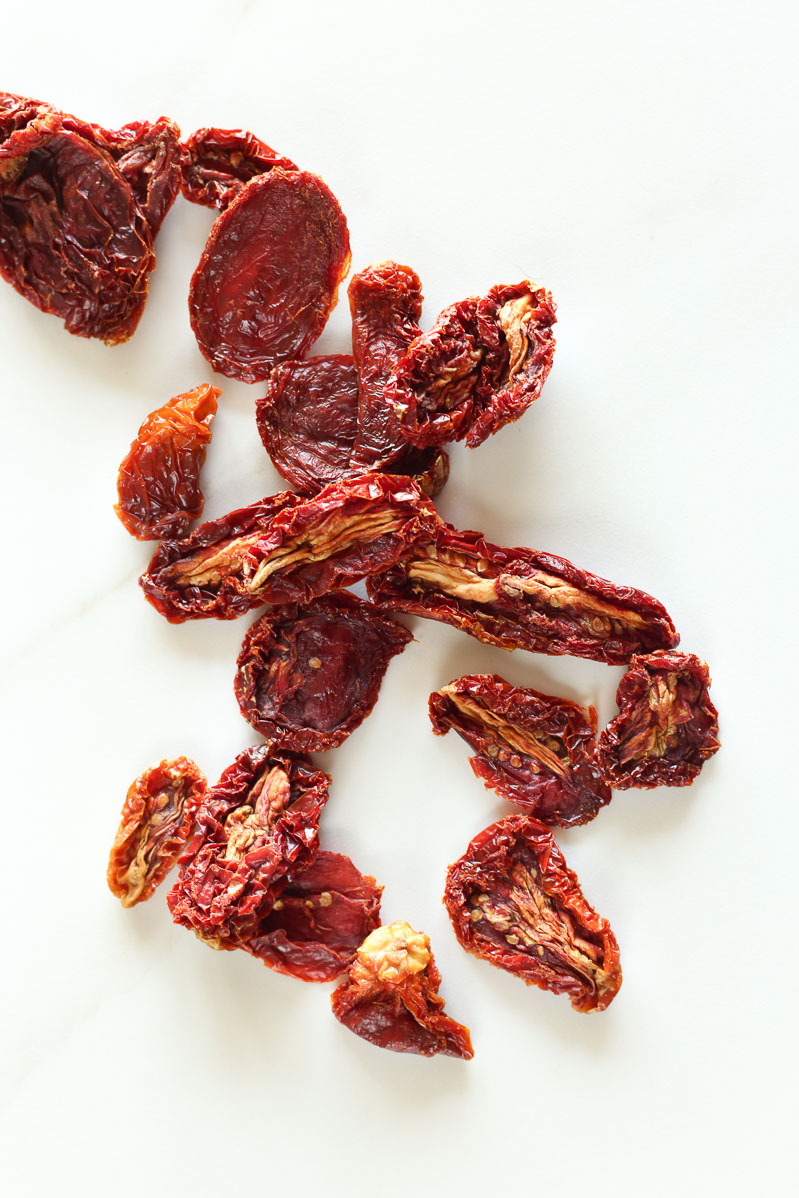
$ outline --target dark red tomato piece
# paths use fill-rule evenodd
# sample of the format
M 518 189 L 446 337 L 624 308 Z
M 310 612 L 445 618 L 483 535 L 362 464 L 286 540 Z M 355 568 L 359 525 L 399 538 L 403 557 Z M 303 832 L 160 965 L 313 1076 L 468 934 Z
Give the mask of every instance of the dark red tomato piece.
M 393 564 L 416 538 L 439 521 L 433 506 L 408 479 L 373 473 L 330 485 L 312 499 L 301 501 L 292 493 L 283 493 L 255 506 L 200 526 L 187 539 L 164 542 L 139 581 L 149 601 L 173 623 L 192 618 L 233 618 L 261 604 L 306 603 L 333 590 L 340 590 Z
M 426 1056 L 440 1054 L 467 1059 L 473 1056 L 469 1030 L 444 1013 L 444 1001 L 438 992 L 441 981 L 426 934 L 414 931 L 406 922 L 399 921 L 374 930 L 361 945 L 349 970 L 348 979 L 333 993 L 331 1001 L 336 1018 L 356 1034 L 379 1047 Z
M 245 555 L 269 527 L 273 515 L 300 502 L 298 496 L 288 490 L 199 525 L 187 538 L 163 540 L 150 561 L 147 572 L 138 580 L 149 602 L 171 622 L 175 623 L 194 618 L 233 619 L 251 609 L 253 603 L 247 587 L 233 585 L 243 571 Z
M 517 815 L 496 822 L 473 840 L 463 857 L 448 870 L 444 900 L 459 941 L 469 952 L 521 978 L 527 984 L 568 996 L 574 1009 L 581 1012 L 605 1009 L 618 992 L 622 979 L 617 942 L 607 921 L 596 913 L 584 899 L 576 876 L 568 867 L 548 828 L 530 817 Z
M 151 231 L 130 187 L 109 155 L 76 134 L 65 130 L 58 114 L 46 113 L 0 141 L 0 273 L 22 295 L 41 310 L 62 318 L 69 332 L 115 344 L 126 341 L 135 331 L 147 297 L 149 273 L 155 263 Z
M 441 736 L 453 728 L 477 753 L 469 760 L 474 772 L 490 788 L 546 824 L 565 827 L 589 822 L 611 798 L 611 791 L 602 778 L 595 756 L 596 712 L 593 707 L 586 710 L 569 701 L 525 688 L 515 687 L 497 675 L 471 675 L 462 677 L 430 694 L 429 709 L 434 731 Z
M 275 168 L 290 171 L 297 169 L 293 162 L 279 154 L 249 131 L 214 128 L 200 128 L 184 142 L 185 157 L 181 187 L 186 200 L 197 204 L 224 209 L 239 193 L 248 181 Z
M 400 427 L 393 409 L 384 398 L 385 385 L 396 364 L 421 331 L 418 324 L 421 313 L 423 296 L 419 278 L 411 268 L 388 261 L 374 264 L 352 277 L 348 290 L 353 326 L 353 354 L 359 382 L 358 433 L 354 452 L 365 468 L 381 468 L 409 450 L 409 444 Z
M 358 380 L 351 356 L 331 355 L 284 363 L 274 368 L 269 377 L 266 396 L 257 402 L 256 419 L 262 441 L 276 469 L 301 495 L 312 496 L 329 483 L 355 474 L 351 462 L 358 417 Z
M 153 241 L 179 189 L 181 154 L 179 127 L 163 116 L 155 122 L 135 122 L 114 131 L 78 119 L 42 102 L 0 92 L 0 273 L 37 307 L 63 318 L 68 331 L 115 344 L 133 335 L 147 294 L 147 274 L 154 267 Z
M 276 469 L 301 494 L 311 497 L 333 481 L 361 477 L 365 468 L 354 459 L 354 447 L 358 430 L 359 384 L 352 357 L 345 355 L 328 355 L 287 362 L 275 367 L 269 377 L 266 394 L 256 405 L 256 418 L 261 438 Z M 448 457 L 443 451 L 417 451 L 410 447 L 408 452 L 386 469 L 388 473 L 410 475 L 425 495 L 433 497 L 439 492 L 448 475 Z
M 332 981 L 347 969 L 361 943 L 380 924 L 380 901 L 382 890 L 373 877 L 362 875 L 346 855 L 319 851 L 313 864 L 293 878 L 274 901 L 271 911 L 260 920 L 256 932 L 240 945 L 275 970 L 301 980 L 316 982 Z
M 276 169 L 251 179 L 217 219 L 192 281 L 189 298 L 191 322 L 201 351 L 219 372 L 247 382 L 262 381 L 276 364 L 302 355 L 320 334 L 337 299 L 338 287 L 349 269 L 350 255 L 347 223 L 335 197 L 321 179 L 310 173 Z
M 418 446 L 440 445 L 465 438 L 470 448 L 480 445 L 490 433 L 519 418 L 539 395 L 551 367 L 555 345 L 552 326 L 555 322 L 555 306 L 549 293 L 526 280 L 516 285 L 498 285 L 481 298 L 471 297 L 443 310 L 432 329 L 418 337 L 398 362 L 386 386 L 386 398 L 394 407 L 404 436 Z
M 367 583 L 370 597 L 384 609 L 403 611 L 452 624 L 485 643 L 549 654 L 567 654 L 617 664 L 625 663 L 637 652 L 676 645 L 679 640 L 669 615 L 659 602 L 641 591 L 613 583 L 578 568 L 564 558 L 526 548 L 505 548 L 488 543 L 478 531 L 459 531 L 441 522 L 431 538 L 419 537 L 396 564 Z
M 147 417 L 120 468 L 117 483 L 119 501 L 115 509 L 121 521 L 133 536 L 143 540 L 184 535 L 192 521 L 201 515 L 204 500 L 199 484 L 199 477 L 211 435 L 210 426 L 217 409 L 218 389 L 207 384 L 177 396 Z
M 196 811 L 207 790 L 207 780 L 194 762 L 186 758 L 179 758 L 148 769 L 134 781 L 127 794 L 118 831 L 111 850 L 107 874 L 108 886 L 126 908 L 147 900 L 164 879 L 185 847 L 193 828 Z
M 372 710 L 389 661 L 414 638 L 408 629 L 352 594 L 340 593 L 321 597 L 307 606 L 291 605 L 271 610 L 250 628 L 238 659 L 234 690 L 244 718 L 266 737 L 289 748 L 306 752 L 327 750 L 341 744 Z
M 635 787 L 650 788 L 663 785 L 682 786 L 691 784 L 707 759 L 719 750 L 718 713 L 707 691 L 711 681 L 707 665 L 694 655 L 672 652 L 634 657 L 619 686 L 616 698 L 620 712 L 601 733 L 598 744 L 599 764 L 607 781 L 616 789 Z
M 328 775 L 314 769 L 307 757 L 286 753 L 267 744 L 242 752 L 206 795 L 197 812 L 196 831 L 179 861 L 180 875 L 167 899 L 175 922 L 191 929 L 214 948 L 232 949 L 257 930 L 260 919 L 267 914 L 289 879 L 313 863 L 318 847 L 318 821 L 328 797 Z

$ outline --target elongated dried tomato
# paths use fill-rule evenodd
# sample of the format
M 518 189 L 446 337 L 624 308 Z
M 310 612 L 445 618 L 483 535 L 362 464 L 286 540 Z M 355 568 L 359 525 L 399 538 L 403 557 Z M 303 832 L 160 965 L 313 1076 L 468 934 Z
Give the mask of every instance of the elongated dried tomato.
M 477 753 L 469 760 L 475 775 L 498 793 L 548 825 L 566 827 L 591 821 L 612 796 L 602 777 L 595 756 L 597 721 L 595 708 L 583 709 L 570 701 L 512 685 L 497 675 L 465 675 L 429 695 L 429 712 L 434 731 L 441 736 L 453 728 Z
M 675 646 L 679 640 L 669 614 L 655 598 L 630 587 L 619 586 L 579 569 L 563 558 L 525 548 L 504 548 L 488 543 L 478 531 L 459 531 L 442 522 L 430 539 L 418 538 L 397 565 L 367 582 L 370 597 L 384 609 L 403 611 L 452 624 L 485 643 L 554 655 L 565 654 L 617 664 L 625 663 L 637 652 Z
M 256 932 L 260 919 L 267 914 L 288 880 L 312 864 L 318 849 L 318 821 L 328 797 L 328 775 L 314 769 L 307 758 L 282 751 L 268 744 L 244 751 L 222 775 L 215 787 L 209 791 L 197 812 L 197 829 L 179 862 L 180 874 L 167 899 L 175 922 L 189 928 L 214 948 L 235 949 L 239 941 Z
M 272 368 L 281 361 L 301 356 L 320 334 L 337 299 L 337 288 L 349 269 L 350 255 L 347 223 L 335 197 L 321 179 L 311 173 L 276 169 L 251 179 L 216 220 L 191 284 L 189 299 L 191 322 L 202 354 L 223 374 L 249 382 L 264 380 Z
M 605 1009 L 616 995 L 622 980 L 617 942 L 607 921 L 596 914 L 582 895 L 576 875 L 569 869 L 549 830 L 537 820 L 519 815 L 505 818 L 487 828 L 471 842 L 465 855 L 448 870 L 444 900 L 458 939 L 466 950 L 521 978 L 526 984 L 568 995 L 574 1009 L 581 1012 Z
M 306 602 L 391 566 L 422 532 L 432 529 L 438 520 L 433 506 L 408 479 L 373 473 L 329 486 L 313 499 L 300 501 L 290 493 L 283 493 L 252 507 L 200 526 L 187 539 L 163 542 L 140 581 L 148 600 L 173 623 L 192 618 L 233 618 L 263 603 Z M 275 515 L 267 515 L 270 502 Z
M 154 123 L 138 122 L 113 132 L 77 119 L 40 102 L 0 92 L 0 274 L 37 307 L 62 318 L 68 331 L 117 345 L 133 334 L 146 301 L 149 271 L 156 265 L 152 242 L 180 186 L 179 128 L 164 117 Z
M 311 497 L 328 484 L 355 474 L 351 464 L 352 451 L 357 430 L 358 380 L 351 355 L 329 355 L 288 362 L 275 367 L 269 377 L 266 395 L 256 403 L 256 420 L 262 441 L 276 469 L 300 494 Z
M 147 571 L 139 580 L 149 602 L 171 622 L 177 623 L 192 618 L 236 618 L 252 608 L 253 601 L 245 586 L 225 585 L 229 578 L 234 578 L 243 571 L 245 556 L 261 534 L 268 530 L 276 513 L 299 504 L 299 499 L 292 491 L 281 492 L 219 518 L 204 522 L 185 538 L 164 540 L 154 554 Z
M 289 882 L 274 901 L 271 911 L 261 919 L 255 932 L 240 945 L 275 970 L 301 980 L 316 982 L 332 981 L 346 970 L 361 943 L 380 924 L 380 901 L 382 890 L 373 877 L 362 875 L 347 856 L 320 850 L 312 864 Z
M 443 310 L 432 329 L 418 337 L 398 362 L 386 387 L 386 398 L 394 407 L 404 436 L 416 446 L 440 445 L 465 438 L 470 448 L 480 445 L 490 433 L 519 418 L 539 395 L 551 367 L 555 345 L 551 327 L 555 322 L 555 306 L 549 293 L 526 280 L 516 285 L 496 285 L 483 298 L 471 297 Z
M 359 387 L 352 357 L 348 355 L 329 355 L 288 362 L 275 367 L 269 377 L 266 394 L 256 405 L 256 420 L 262 441 L 279 473 L 303 495 L 311 497 L 336 480 L 361 477 L 365 467 L 354 461 L 354 448 L 358 427 Z M 425 494 L 433 498 L 440 490 L 448 475 L 448 459 L 444 451 L 418 451 L 409 447 L 409 452 L 387 471 L 393 474 L 405 474 L 411 477 Z
M 108 886 L 126 908 L 147 900 L 164 879 L 185 846 L 192 831 L 196 811 L 207 790 L 206 778 L 194 762 L 186 758 L 179 758 L 148 769 L 130 787 L 123 807 L 120 825 L 111 850 L 107 874 Z
M 706 760 L 718 751 L 718 713 L 708 693 L 711 681 L 707 665 L 694 655 L 672 652 L 660 652 L 647 656 L 635 656 L 619 685 L 616 697 L 619 713 L 601 733 L 598 743 L 598 760 L 605 778 L 616 790 L 634 787 L 651 788 L 662 785 L 683 786 L 692 783 Z
M 181 185 L 183 194 L 190 202 L 223 209 L 236 197 L 249 180 L 276 168 L 289 171 L 298 169 L 291 160 L 280 155 L 264 142 L 248 131 L 203 127 L 194 132 L 183 144 L 186 152 Z
M 321 597 L 305 607 L 292 604 L 269 611 L 249 629 L 238 659 L 234 688 L 243 717 L 267 738 L 291 749 L 308 752 L 328 750 L 342 743 L 373 709 L 389 661 L 414 638 L 408 629 L 355 596 L 345 592 Z
M 199 475 L 211 435 L 210 426 L 217 409 L 218 389 L 207 384 L 177 396 L 148 416 L 119 469 L 117 484 L 119 503 L 114 507 L 121 521 L 133 536 L 143 540 L 184 535 L 192 521 L 202 513 L 204 499 L 199 484 Z
M 438 992 L 441 981 L 426 934 L 414 931 L 406 922 L 399 921 L 373 931 L 361 945 L 349 970 L 348 978 L 333 994 L 331 1000 L 335 1017 L 356 1034 L 379 1047 L 426 1056 L 440 1054 L 467 1059 L 473 1056 L 469 1030 L 444 1014 L 444 1001 Z

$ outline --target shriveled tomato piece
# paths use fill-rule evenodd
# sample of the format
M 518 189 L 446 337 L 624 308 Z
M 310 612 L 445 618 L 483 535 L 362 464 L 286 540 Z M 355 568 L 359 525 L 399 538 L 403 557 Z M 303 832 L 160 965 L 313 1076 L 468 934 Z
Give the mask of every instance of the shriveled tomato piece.
M 313 498 L 301 502 L 295 494 L 285 492 L 223 518 L 199 526 L 187 539 L 163 542 L 140 581 L 149 601 L 173 623 L 192 618 L 233 618 L 263 603 L 306 602 L 391 566 L 415 538 L 438 522 L 434 507 L 408 479 L 375 473 L 332 484 Z
M 567 994 L 575 1010 L 583 1012 L 605 1009 L 618 992 L 622 979 L 617 942 L 606 919 L 599 917 L 583 897 L 576 875 L 569 869 L 551 833 L 541 822 L 526 816 L 512 816 L 495 823 L 474 838 L 463 857 L 449 868 L 444 900 L 459 941 L 470 952 L 540 988 Z
M 238 659 L 234 690 L 244 718 L 267 738 L 298 751 L 322 751 L 339 745 L 366 718 L 377 700 L 380 685 L 390 660 L 414 638 L 408 629 L 352 594 L 342 593 L 323 596 L 309 605 L 290 605 L 271 610 L 250 628 Z
M 370 598 L 384 609 L 402 611 L 449 623 L 485 643 L 549 654 L 568 654 L 616 664 L 627 662 L 635 653 L 676 645 L 679 640 L 672 621 L 662 604 L 644 592 L 600 578 L 555 555 L 522 547 L 506 548 L 489 543 L 478 531 L 458 530 L 441 522 L 430 539 L 420 535 L 396 564 L 367 582 Z
M 635 656 L 619 685 L 616 697 L 620 712 L 600 734 L 598 745 L 599 764 L 606 779 L 616 790 L 634 787 L 651 788 L 662 785 L 683 786 L 692 783 L 706 760 L 718 751 L 718 713 L 707 691 L 711 681 L 707 665 L 694 655 L 675 652 L 662 652 L 644 656 Z
M 206 778 L 192 760 L 182 757 L 172 761 L 164 761 L 141 774 L 130 787 L 123 807 L 120 825 L 111 850 L 107 874 L 108 886 L 126 908 L 147 900 L 164 879 L 185 847 L 193 828 L 196 811 L 207 790 Z
M 359 427 L 359 379 L 350 355 L 328 355 L 287 362 L 275 367 L 269 377 L 266 394 L 256 405 L 256 419 L 262 441 L 276 469 L 301 494 L 310 497 L 332 482 L 361 476 L 366 468 L 355 459 L 355 448 Z M 443 451 L 419 451 L 408 445 L 406 452 L 385 468 L 387 473 L 409 475 L 424 493 L 431 497 L 438 493 L 446 480 L 449 466 L 448 457 Z
M 191 284 L 189 302 L 191 321 L 200 349 L 218 372 L 249 382 L 263 380 L 278 362 L 301 356 L 320 334 L 337 299 L 338 286 L 349 269 L 350 253 L 347 223 L 334 195 L 320 178 L 310 173 L 275 169 L 250 179 L 216 221 Z
M 184 535 L 193 519 L 201 515 L 204 500 L 199 484 L 199 476 L 211 435 L 210 426 L 217 409 L 218 389 L 207 384 L 177 396 L 148 416 L 120 467 L 117 484 L 119 501 L 115 509 L 121 521 L 133 536 L 143 540 Z
M 403 920 L 373 931 L 361 945 L 349 970 L 348 979 L 333 993 L 331 1001 L 336 1018 L 356 1034 L 379 1047 L 426 1056 L 440 1054 L 467 1059 L 473 1056 L 469 1030 L 444 1014 L 444 1001 L 438 992 L 441 981 L 426 934 L 415 931 Z
M 518 284 L 494 286 L 484 297 L 470 297 L 443 310 L 432 329 L 417 338 L 397 364 L 386 388 L 386 398 L 393 404 L 404 435 L 417 446 L 440 445 L 465 438 L 468 446 L 476 447 L 505 424 L 517 420 L 539 395 L 551 368 L 555 346 L 552 327 L 555 322 L 555 307 L 550 293 L 526 280 Z
M 101 339 L 112 346 L 128 339 L 135 330 L 147 296 L 148 275 L 156 263 L 152 243 L 180 186 L 180 130 L 164 116 L 153 122 L 135 122 L 114 131 L 80 120 L 43 102 L 0 92 L 0 274 L 28 300 L 44 311 L 61 317 L 70 333 Z
M 236 197 L 249 180 L 273 169 L 296 170 L 295 164 L 289 159 L 279 154 L 249 131 L 202 127 L 194 132 L 184 143 L 185 156 L 181 186 L 184 197 L 192 203 L 223 209 Z
M 312 865 L 291 879 L 274 902 L 271 911 L 261 919 L 256 931 L 240 945 L 275 970 L 306 981 L 319 982 L 332 981 L 346 970 L 361 943 L 380 924 L 380 899 L 382 890 L 373 877 L 362 875 L 346 855 L 320 851 Z
M 276 469 L 301 495 L 312 496 L 328 484 L 357 473 L 350 464 L 357 430 L 358 402 L 358 380 L 352 357 L 348 355 L 329 355 L 282 363 L 271 372 L 266 395 L 256 405 L 256 420 L 262 441 Z
M 314 769 L 307 757 L 291 754 L 266 744 L 242 752 L 205 797 L 197 812 L 197 828 L 180 861 L 180 876 L 167 897 L 174 921 L 195 931 L 198 937 L 217 949 L 232 949 L 257 929 L 261 917 L 269 913 L 274 901 L 294 873 L 300 872 L 313 862 L 318 848 L 318 821 L 328 797 L 328 775 Z
M 611 791 L 602 778 L 595 756 L 597 721 L 595 708 L 583 709 L 568 700 L 543 694 L 530 688 L 515 687 L 497 675 L 467 675 L 453 681 L 430 695 L 429 709 L 434 731 L 441 736 L 452 727 L 477 753 L 469 760 L 475 775 L 502 796 L 549 825 L 566 827 L 590 821 L 611 798 Z

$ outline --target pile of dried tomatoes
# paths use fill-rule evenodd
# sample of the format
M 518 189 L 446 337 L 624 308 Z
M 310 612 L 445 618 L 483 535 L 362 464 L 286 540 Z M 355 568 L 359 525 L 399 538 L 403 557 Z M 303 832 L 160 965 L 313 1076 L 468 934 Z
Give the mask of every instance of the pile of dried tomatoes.
M 381 887 L 345 857 L 319 848 L 318 826 L 331 780 L 307 755 L 340 745 L 374 706 L 388 662 L 413 639 L 396 611 L 443 621 L 488 644 L 629 666 L 617 692 L 618 714 L 598 736 L 596 711 L 484 674 L 459 677 L 429 696 L 433 732 L 455 731 L 470 745 L 475 775 L 520 810 L 480 832 L 448 872 L 444 898 L 458 940 L 470 952 L 544 989 L 566 994 L 577 1011 L 604 1010 L 622 983 L 617 942 L 606 920 L 588 905 L 550 830 L 590 822 L 618 788 L 689 785 L 720 744 L 707 667 L 697 657 L 675 651 L 679 638 L 665 607 L 647 594 L 593 575 L 548 552 L 500 546 L 441 521 L 432 502 L 449 477 L 448 443 L 463 439 L 472 448 L 526 411 L 540 393 L 553 361 L 555 309 L 550 293 L 526 280 L 453 303 L 423 332 L 421 283 L 412 269 L 389 261 L 368 266 L 350 280 L 352 355 L 305 356 L 325 325 L 351 261 L 345 216 L 327 185 L 247 132 L 202 128 L 186 140 L 166 117 L 110 131 L 31 99 L 0 93 L 0 273 L 28 300 L 63 319 L 69 332 L 117 345 L 133 335 L 146 300 L 156 236 L 177 194 L 220 210 L 190 285 L 189 311 L 198 346 L 216 372 L 267 387 L 255 408 L 259 433 L 274 465 L 292 488 L 189 530 L 203 508 L 200 474 L 220 391 L 207 383 L 176 397 L 147 417 L 119 470 L 117 513 L 134 537 L 161 540 L 141 583 L 146 599 L 170 621 L 229 619 L 266 607 L 247 633 L 236 666 L 235 693 L 243 716 L 266 740 L 239 755 L 213 788 L 188 758 L 160 762 L 133 782 L 107 867 L 109 886 L 126 907 L 148 899 L 176 862 L 180 872 L 167 900 L 174 919 L 216 949 L 244 949 L 272 968 L 308 982 L 346 978 L 331 996 L 334 1013 L 347 1027 L 379 1046 L 426 1055 L 473 1056 L 469 1031 L 446 1015 L 428 937 L 402 921 L 381 925 Z M 345 589 L 365 578 L 371 603 Z

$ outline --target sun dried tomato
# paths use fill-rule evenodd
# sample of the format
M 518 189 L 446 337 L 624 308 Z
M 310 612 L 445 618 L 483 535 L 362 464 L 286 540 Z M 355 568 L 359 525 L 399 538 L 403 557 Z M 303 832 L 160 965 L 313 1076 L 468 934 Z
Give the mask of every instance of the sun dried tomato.
M 246 587 L 225 586 L 226 580 L 242 572 L 244 559 L 250 547 L 270 526 L 272 518 L 279 512 L 301 502 L 293 492 L 284 491 L 216 519 L 204 522 L 185 538 L 164 540 L 154 554 L 147 571 L 139 580 L 149 602 L 171 622 L 177 623 L 192 618 L 236 618 L 254 607 Z
M 186 152 L 181 185 L 183 194 L 190 202 L 223 209 L 236 197 L 249 180 L 277 168 L 289 171 L 298 170 L 290 159 L 283 157 L 249 131 L 212 128 L 200 128 L 185 141 L 184 148 Z
M 328 775 L 314 769 L 306 756 L 290 754 L 267 744 L 244 751 L 222 775 L 215 787 L 208 792 L 197 813 L 197 829 L 179 862 L 180 875 L 167 900 L 175 922 L 189 928 L 213 947 L 231 949 L 256 932 L 261 918 L 268 914 L 285 883 L 312 863 L 318 849 L 318 821 L 328 797 Z
M 168 874 L 187 842 L 192 830 L 196 811 L 207 790 L 207 780 L 194 762 L 186 758 L 179 758 L 148 769 L 129 788 L 123 808 L 120 825 L 111 850 L 107 874 L 108 886 L 126 908 L 147 900 Z
M 554 655 L 565 654 L 617 664 L 625 663 L 637 652 L 675 646 L 679 640 L 668 613 L 659 602 L 641 591 L 617 585 L 579 569 L 563 558 L 525 548 L 504 548 L 488 543 L 478 531 L 459 531 L 441 522 L 431 538 L 420 537 L 394 567 L 367 582 L 370 597 L 384 609 L 401 611 L 447 622 L 486 643 Z
M 444 901 L 460 943 L 470 952 L 540 988 L 567 994 L 575 1011 L 605 1010 L 618 991 L 622 979 L 617 942 L 607 921 L 596 914 L 583 897 L 576 875 L 569 869 L 551 834 L 540 821 L 516 814 L 496 822 L 473 839 L 463 857 L 449 868 Z
M 149 274 L 155 264 L 153 240 L 180 186 L 179 128 L 164 117 L 153 124 L 141 121 L 112 132 L 82 121 L 40 102 L 0 92 L 0 274 L 37 307 L 62 318 L 68 331 L 114 344 L 127 340 L 134 332 L 146 300 Z
M 320 334 L 337 299 L 338 286 L 349 270 L 350 254 L 347 223 L 335 197 L 319 177 L 309 173 L 276 169 L 251 179 L 216 220 L 191 284 L 189 299 L 191 321 L 201 352 L 220 373 L 249 382 L 264 380 L 272 368 L 281 361 L 301 356 Z
M 266 394 L 256 405 L 256 418 L 260 436 L 276 469 L 300 494 L 310 497 L 335 480 L 360 477 L 366 468 L 354 462 L 354 447 L 358 426 L 359 388 L 352 357 L 347 355 L 328 355 L 287 362 L 275 367 L 269 377 Z M 411 450 L 388 473 L 410 475 L 424 493 L 433 498 L 440 490 L 448 475 L 448 459 L 446 453 Z
M 601 733 L 598 743 L 598 760 L 605 779 L 616 789 L 649 788 L 663 785 L 682 786 L 691 784 L 707 759 L 718 751 L 718 713 L 708 693 L 711 681 L 707 665 L 694 655 L 672 652 L 661 652 L 646 656 L 634 656 L 618 688 L 616 698 L 619 713 Z
M 584 709 L 567 700 L 512 685 L 498 675 L 466 675 L 430 694 L 429 711 L 435 734 L 445 735 L 452 727 L 478 754 L 469 760 L 475 775 L 498 793 L 548 825 L 566 827 L 589 822 L 611 798 L 611 791 L 602 778 L 595 756 L 597 721 L 595 708 Z
M 163 542 L 140 581 L 148 600 L 172 622 L 208 617 L 233 618 L 260 604 L 304 603 L 393 565 L 418 535 L 431 529 L 438 520 L 433 506 L 408 479 L 374 474 L 330 485 L 313 499 L 302 501 L 286 491 L 259 504 L 198 527 L 187 539 Z
M 210 426 L 217 409 L 218 389 L 207 384 L 177 396 L 148 416 L 120 467 L 117 484 L 119 503 L 114 507 L 121 521 L 132 535 L 142 540 L 181 536 L 186 532 L 192 520 L 201 516 L 204 499 L 199 484 L 199 476 L 211 435 Z
M 551 368 L 555 346 L 552 326 L 555 322 L 555 307 L 550 293 L 525 281 L 518 284 L 494 286 L 483 298 L 471 297 L 443 310 L 432 329 L 418 337 L 398 362 L 386 386 L 386 398 L 394 407 L 404 436 L 416 446 L 440 445 L 465 438 L 468 446 L 475 447 L 505 424 L 517 420 L 538 396 Z
M 373 877 L 362 875 L 346 855 L 319 851 L 313 864 L 289 882 L 274 901 L 271 911 L 262 918 L 255 933 L 240 945 L 275 970 L 301 980 L 316 982 L 332 981 L 346 970 L 361 943 L 380 924 L 380 901 L 382 890 Z
M 469 1030 L 444 1014 L 444 1001 L 438 993 L 441 977 L 435 964 L 428 936 L 413 930 L 406 922 L 399 921 L 373 931 L 361 945 L 349 970 L 348 979 L 334 991 L 331 1000 L 335 1016 L 354 1033 L 379 1047 L 428 1056 L 439 1054 L 467 1059 L 474 1057 Z
M 344 592 L 321 597 L 306 607 L 292 604 L 268 612 L 250 628 L 238 659 L 234 689 L 243 717 L 267 738 L 290 749 L 307 752 L 328 750 L 342 743 L 373 709 L 389 661 L 414 639 L 408 629 L 355 596 Z
M 354 474 L 351 464 L 352 451 L 357 430 L 358 382 L 352 358 L 347 355 L 329 355 L 282 363 L 271 372 L 265 396 L 256 403 L 256 420 L 262 441 L 276 469 L 302 495 L 313 496 L 326 485 Z

